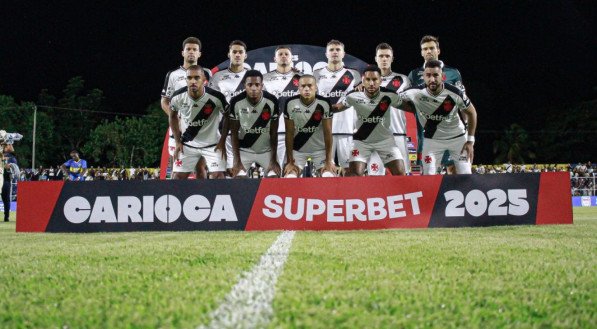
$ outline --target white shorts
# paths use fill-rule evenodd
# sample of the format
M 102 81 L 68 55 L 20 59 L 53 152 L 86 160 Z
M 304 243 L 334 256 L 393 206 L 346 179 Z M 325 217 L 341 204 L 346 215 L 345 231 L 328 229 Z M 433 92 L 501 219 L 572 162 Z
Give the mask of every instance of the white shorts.
M 332 154 L 335 154 L 338 160 L 337 166 L 344 168 L 348 168 L 349 166 L 350 153 L 352 149 L 352 143 L 353 137 L 350 135 L 333 135 L 333 145 Z
M 285 132 L 284 134 L 278 133 L 278 140 L 277 155 L 278 161 L 281 167 L 285 164 L 286 158 L 285 159 L 286 153 L 285 136 Z
M 454 162 L 456 173 L 461 174 L 471 174 L 471 164 L 467 159 L 467 154 L 461 154 L 461 150 L 466 142 L 466 135 L 465 135 L 449 140 L 439 140 L 424 138 L 422 154 L 423 170 L 423 175 L 434 175 L 441 172 L 441 160 L 445 151 L 449 152 L 451 158 Z
M 384 165 L 394 160 L 403 160 L 401 153 L 398 148 L 395 144 L 393 139 L 383 140 L 379 142 L 371 143 L 367 143 L 360 141 L 354 140 L 350 158 L 350 162 L 358 161 L 361 162 L 368 163 L 370 157 L 373 151 L 377 151 Z
M 241 161 L 246 171 L 251 167 L 252 163 L 256 163 L 261 166 L 265 171 L 268 168 L 271 160 L 271 152 L 258 153 L 254 153 L 241 148 L 240 153 Z
M 302 171 L 306 164 L 308 158 L 311 158 L 313 164 L 314 170 L 318 170 L 324 166 L 326 157 L 325 154 L 325 150 L 320 150 L 322 151 L 317 151 L 313 152 L 305 153 L 297 151 L 293 151 L 293 156 L 295 160 L 295 165 L 299 167 Z
M 225 144 L 227 158 L 226 165 L 226 169 L 230 169 L 233 168 L 234 160 L 234 155 L 232 149 L 231 137 L 229 134 L 226 139 Z
M 202 156 L 205 158 L 207 167 L 209 173 L 218 172 L 224 172 L 226 168 L 226 163 L 222 158 L 220 152 L 214 151 L 215 145 L 202 148 L 195 148 L 183 145 L 183 151 L 175 161 L 174 159 L 173 172 L 191 172 L 195 171 L 196 166 Z
M 168 144 L 168 152 L 171 158 L 173 155 L 176 147 L 176 143 L 172 133 L 171 128 L 168 128 L 168 137 L 169 135 Z
M 385 175 L 384 165 L 378 153 L 377 152 L 373 152 L 367 165 L 367 171 L 369 176 L 381 176 Z M 394 135 L 394 139 L 395 143 L 399 150 L 402 155 L 404 162 L 405 172 L 407 175 L 410 171 L 410 161 L 408 155 L 408 151 L 406 139 L 406 136 L 398 136 Z

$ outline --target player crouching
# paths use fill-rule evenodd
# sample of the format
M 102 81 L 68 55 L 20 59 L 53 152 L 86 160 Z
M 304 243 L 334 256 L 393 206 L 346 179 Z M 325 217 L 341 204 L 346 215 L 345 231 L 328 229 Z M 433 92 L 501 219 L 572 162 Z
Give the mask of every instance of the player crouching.
M 317 84 L 313 75 L 303 75 L 299 80 L 299 95 L 289 98 L 283 106 L 283 111 L 286 129 L 286 165 L 284 169 L 284 177 L 291 178 L 299 176 L 307 162 L 307 158 L 312 158 L 315 172 L 323 177 L 334 177 L 336 169 L 332 159 L 332 118 L 331 105 L 328 99 L 317 94 Z

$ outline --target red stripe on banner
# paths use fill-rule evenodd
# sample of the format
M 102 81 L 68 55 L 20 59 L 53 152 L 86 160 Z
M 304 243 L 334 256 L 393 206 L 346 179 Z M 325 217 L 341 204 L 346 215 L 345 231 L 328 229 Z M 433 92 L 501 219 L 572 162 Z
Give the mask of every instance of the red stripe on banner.
M 537 210 L 536 225 L 560 224 L 573 224 L 572 201 L 570 183 L 570 174 L 567 172 L 547 172 L 541 174 L 540 178 L 539 195 Z
M 296 179 L 262 179 L 245 230 L 344 230 L 398 228 L 424 228 L 428 226 L 442 179 L 442 176 L 407 177 L 384 176 L 374 177 L 322 178 Z
M 51 181 L 49 182 L 19 182 L 18 189 L 17 215 L 16 228 L 16 232 L 45 232 L 47 226 L 63 187 L 64 182 L 60 181 Z
M 160 166 L 160 177 L 161 181 L 166 179 L 167 170 L 170 156 L 168 151 L 169 133 L 170 129 L 167 129 L 163 144 Z

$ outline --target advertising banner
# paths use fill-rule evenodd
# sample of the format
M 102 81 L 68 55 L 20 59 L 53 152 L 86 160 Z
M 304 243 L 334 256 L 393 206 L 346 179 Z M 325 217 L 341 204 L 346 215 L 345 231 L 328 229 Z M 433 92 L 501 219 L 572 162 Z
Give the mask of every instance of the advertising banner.
M 572 224 L 572 206 L 567 173 L 543 173 L 536 174 L 459 175 L 453 176 L 357 177 L 335 178 L 200 180 L 174 181 L 104 181 L 82 182 L 22 182 L 19 187 L 20 192 L 17 213 L 17 232 L 97 232 L 142 231 L 241 230 L 360 230 L 394 228 L 463 227 L 503 225 Z

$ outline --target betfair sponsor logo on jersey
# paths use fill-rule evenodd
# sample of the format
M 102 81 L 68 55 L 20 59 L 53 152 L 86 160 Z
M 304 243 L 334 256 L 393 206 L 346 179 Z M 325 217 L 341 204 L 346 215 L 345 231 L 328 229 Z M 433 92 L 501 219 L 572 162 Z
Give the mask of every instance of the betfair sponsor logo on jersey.
M 324 97 L 331 98 L 337 98 L 345 96 L 348 93 L 345 91 L 337 90 L 333 90 L 335 91 L 326 92 L 322 94 Z
M 140 197 L 132 196 L 119 196 L 115 198 L 108 196 L 99 196 L 90 200 L 82 196 L 72 196 L 65 203 L 63 209 L 64 218 L 74 224 L 80 224 L 85 222 L 94 223 L 152 223 L 156 220 L 165 223 L 173 223 L 181 218 L 193 222 L 202 222 L 206 220 L 213 222 L 229 221 L 236 222 L 238 218 L 230 195 L 216 195 L 212 205 L 204 195 L 195 194 L 188 197 L 182 201 L 174 195 L 163 195 L 159 197 L 149 195 Z
M 295 90 L 287 90 L 283 91 L 275 91 L 274 95 L 278 98 L 283 97 L 291 97 L 295 96 L 299 94 L 299 92 Z
M 245 128 L 242 130 L 246 133 L 251 134 L 262 134 L 269 133 L 269 128 L 267 127 L 255 127 L 253 128 Z
M 208 123 L 208 120 L 206 119 L 200 119 L 202 120 L 194 121 L 188 121 L 185 123 L 189 126 L 195 127 L 196 126 L 202 127 L 204 125 Z
M 371 117 L 367 117 L 361 116 L 359 115 L 358 117 L 359 121 L 360 121 L 364 123 L 384 123 L 385 119 L 385 118 L 377 116 Z
M 298 132 L 313 133 L 317 130 L 318 127 L 316 126 L 311 126 L 307 127 L 298 127 L 297 130 Z
M 447 116 L 442 115 L 428 114 L 424 114 L 424 117 L 429 120 L 436 121 L 441 121 L 448 118 Z

